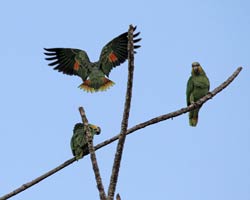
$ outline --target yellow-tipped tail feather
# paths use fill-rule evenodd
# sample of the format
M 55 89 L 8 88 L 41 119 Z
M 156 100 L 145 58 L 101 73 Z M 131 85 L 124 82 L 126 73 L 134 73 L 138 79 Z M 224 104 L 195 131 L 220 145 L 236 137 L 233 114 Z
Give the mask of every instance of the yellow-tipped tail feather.
M 101 91 L 105 91 L 111 87 L 115 84 L 114 82 L 104 77 L 103 79 L 103 83 L 99 88 L 95 88 L 91 86 L 91 81 L 89 80 L 85 80 L 84 83 L 83 82 L 80 86 L 79 84 L 79 88 L 91 93 Z
M 195 109 L 195 110 L 189 112 L 189 122 L 190 126 L 195 127 L 197 125 L 198 121 L 198 117 L 199 109 Z
M 198 118 L 190 118 L 189 121 L 190 126 L 195 127 L 196 126 L 198 122 Z
M 97 90 L 100 91 L 105 91 L 111 87 L 115 84 L 114 82 L 106 78 L 104 78 L 104 84 Z
M 95 89 L 83 83 L 80 85 L 79 84 L 79 88 L 82 89 L 87 92 L 94 93 L 92 92 L 97 92 Z

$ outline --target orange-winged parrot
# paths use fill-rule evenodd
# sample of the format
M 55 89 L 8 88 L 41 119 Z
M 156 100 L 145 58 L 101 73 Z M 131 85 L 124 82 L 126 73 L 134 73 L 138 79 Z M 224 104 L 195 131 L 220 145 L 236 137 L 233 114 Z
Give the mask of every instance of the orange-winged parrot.
M 69 48 L 44 48 L 46 52 L 44 54 L 49 57 L 45 60 L 52 61 L 48 66 L 55 66 L 53 69 L 68 75 L 76 75 L 82 78 L 83 83 L 78 87 L 88 92 L 92 92 L 103 91 L 109 88 L 114 85 L 114 82 L 108 79 L 110 72 L 114 67 L 118 66 L 125 61 L 128 57 L 128 32 L 125 32 L 112 40 L 105 45 L 102 49 L 98 62 L 91 62 L 87 54 L 84 50 Z M 141 32 L 136 32 L 138 33 L 133 34 L 133 38 L 136 38 Z M 135 43 L 140 42 L 141 38 L 132 40 Z M 134 49 L 140 48 L 140 45 L 134 45 Z M 136 27 L 134 27 L 135 32 Z
M 84 153 L 88 151 L 88 145 L 86 139 L 85 140 L 86 134 L 86 130 L 87 130 L 83 123 L 76 123 L 73 130 L 73 135 L 71 139 L 70 145 L 71 147 L 72 153 L 75 157 L 77 161 L 78 160 L 82 158 Z M 101 130 L 100 127 L 99 127 L 95 125 L 89 124 L 89 130 L 91 133 L 91 134 L 93 138 L 95 134 L 96 135 L 100 134 Z
M 191 75 L 187 83 L 186 96 L 187 105 L 189 106 L 191 104 L 195 102 L 204 96 L 209 92 L 210 84 L 208 77 L 207 77 L 205 72 L 201 66 L 198 62 L 193 62 L 192 65 L 192 70 Z M 201 108 L 198 108 L 194 110 L 189 112 L 189 124 L 194 127 L 197 125 L 198 121 L 198 117 L 199 109 Z

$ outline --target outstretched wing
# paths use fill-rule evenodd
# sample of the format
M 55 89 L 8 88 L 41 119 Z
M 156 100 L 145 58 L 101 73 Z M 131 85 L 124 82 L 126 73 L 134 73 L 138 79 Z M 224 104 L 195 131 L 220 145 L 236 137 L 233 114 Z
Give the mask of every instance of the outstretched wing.
M 124 62 L 128 57 L 128 49 L 127 51 L 128 45 L 128 32 L 125 32 L 112 40 L 103 47 L 99 60 L 99 61 L 101 65 L 101 69 L 104 73 L 107 77 L 112 69 L 113 68 L 119 65 Z M 139 39 L 135 39 L 133 40 L 134 44 L 140 41 L 141 39 L 140 37 Z M 139 32 L 138 32 L 133 35 L 133 38 L 135 38 L 141 33 Z M 134 49 L 136 49 L 140 47 L 140 45 L 134 45 Z M 135 32 L 136 28 L 136 26 L 134 29 Z
M 68 75 L 76 75 L 80 76 L 84 79 L 86 79 L 88 75 L 90 61 L 86 52 L 82 50 L 78 49 L 66 48 L 44 48 L 45 52 L 44 54 L 49 57 L 45 58 L 45 59 L 49 61 L 53 61 L 48 65 L 51 66 L 55 66 L 53 69 Z

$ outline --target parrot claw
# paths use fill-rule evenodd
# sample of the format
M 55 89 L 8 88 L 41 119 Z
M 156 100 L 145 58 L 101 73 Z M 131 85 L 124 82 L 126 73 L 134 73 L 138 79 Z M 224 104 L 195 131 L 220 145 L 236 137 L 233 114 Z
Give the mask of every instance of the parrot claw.
M 192 105 L 196 108 L 201 107 L 195 102 L 191 102 L 191 106 Z
M 212 99 L 213 98 L 213 94 L 210 92 L 208 92 L 207 95 L 210 95 L 209 99 Z

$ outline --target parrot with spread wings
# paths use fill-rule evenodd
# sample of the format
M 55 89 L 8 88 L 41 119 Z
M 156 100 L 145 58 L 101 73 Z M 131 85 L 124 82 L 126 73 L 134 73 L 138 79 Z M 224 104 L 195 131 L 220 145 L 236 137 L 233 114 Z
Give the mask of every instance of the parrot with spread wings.
M 47 65 L 51 66 L 55 66 L 53 69 L 68 75 L 76 75 L 82 78 L 83 83 L 78 87 L 88 92 L 104 91 L 114 85 L 114 82 L 107 78 L 109 75 L 111 70 L 117 66 L 125 62 L 128 57 L 128 31 L 115 38 L 109 42 L 103 47 L 98 62 L 91 62 L 86 52 L 83 50 L 71 48 L 44 48 L 46 52 L 44 54 L 48 57 L 45 59 L 52 62 Z M 142 39 L 140 38 L 135 39 L 141 32 L 137 32 L 138 33 L 133 34 L 133 44 L 137 43 Z M 134 45 L 134 49 L 140 48 L 140 45 Z M 137 30 L 135 26 L 133 31 Z
M 76 160 L 83 158 L 84 153 L 88 151 L 88 144 L 85 138 L 86 137 L 86 133 L 87 127 L 82 123 L 76 123 L 73 130 L 73 135 L 71 139 L 70 146 L 71 146 L 72 154 L 75 156 Z M 99 135 L 101 131 L 100 127 L 96 126 L 97 125 L 88 124 L 89 130 L 93 139 L 94 135 Z
M 207 77 L 205 72 L 201 66 L 199 62 L 193 62 L 192 65 L 192 70 L 191 75 L 189 79 L 187 84 L 186 95 L 187 106 L 188 106 L 193 103 L 194 103 L 204 96 L 209 92 L 210 87 L 210 83 L 208 77 Z M 200 108 L 198 108 L 189 112 L 189 124 L 194 127 L 197 125 L 198 121 L 198 115 Z

